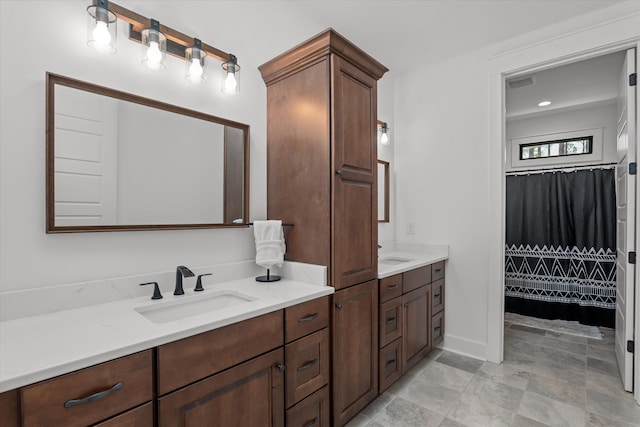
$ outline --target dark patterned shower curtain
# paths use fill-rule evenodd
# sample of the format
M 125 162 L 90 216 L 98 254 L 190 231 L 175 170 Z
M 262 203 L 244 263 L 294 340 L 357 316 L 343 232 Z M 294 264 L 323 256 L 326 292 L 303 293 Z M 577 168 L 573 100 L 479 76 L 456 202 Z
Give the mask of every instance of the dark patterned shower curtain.
M 505 303 L 506 311 L 546 319 L 576 320 L 583 324 L 610 327 L 615 327 L 616 265 L 616 217 L 615 170 L 584 170 L 566 173 L 560 172 L 506 177 L 506 216 Z

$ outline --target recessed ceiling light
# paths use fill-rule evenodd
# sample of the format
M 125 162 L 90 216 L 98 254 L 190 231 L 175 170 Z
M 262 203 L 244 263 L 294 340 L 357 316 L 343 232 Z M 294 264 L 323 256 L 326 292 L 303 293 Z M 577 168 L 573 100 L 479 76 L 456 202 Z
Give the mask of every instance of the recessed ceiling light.
M 548 106 L 552 103 L 549 101 L 543 101 L 539 103 L 538 106 L 543 107 Z

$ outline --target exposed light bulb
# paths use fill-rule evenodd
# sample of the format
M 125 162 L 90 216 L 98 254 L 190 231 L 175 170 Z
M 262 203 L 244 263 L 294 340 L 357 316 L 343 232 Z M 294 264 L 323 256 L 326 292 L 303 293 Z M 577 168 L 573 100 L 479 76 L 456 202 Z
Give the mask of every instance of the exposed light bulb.
M 151 41 L 148 48 L 146 53 L 147 61 L 149 68 L 155 69 L 159 68 L 162 58 L 162 53 L 160 50 L 158 42 Z
M 384 131 L 383 131 L 381 135 L 380 140 L 381 144 L 386 145 L 390 144 L 389 143 L 389 140 L 388 133 Z
M 189 68 L 189 76 L 188 74 L 189 80 L 193 83 L 200 83 L 203 72 L 204 71 L 199 59 L 197 58 L 192 58 L 190 67 Z
M 237 81 L 235 77 L 235 73 L 231 72 L 228 72 L 226 77 L 225 80 L 224 87 L 225 93 L 227 93 L 232 94 L 236 92 L 237 85 Z
M 109 45 L 111 41 L 111 35 L 107 26 L 106 22 L 98 20 L 92 32 L 94 42 L 95 42 L 96 46 L 100 47 L 104 47 Z

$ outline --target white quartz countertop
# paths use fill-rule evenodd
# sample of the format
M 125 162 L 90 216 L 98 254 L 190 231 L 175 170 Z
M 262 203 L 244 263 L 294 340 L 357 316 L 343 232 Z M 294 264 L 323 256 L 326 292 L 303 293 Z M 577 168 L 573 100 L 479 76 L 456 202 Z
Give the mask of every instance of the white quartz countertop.
M 378 256 L 378 278 L 381 279 L 405 272 L 414 269 L 448 259 L 448 246 L 444 245 L 429 245 L 399 244 L 392 244 L 388 250 L 381 250 Z
M 206 291 L 196 293 L 185 288 L 185 295 L 175 296 L 165 293 L 164 299 L 152 301 L 150 297 L 153 289 L 149 288 L 149 296 L 130 299 L 0 322 L 0 392 L 9 390 L 150 348 L 281 309 L 333 293 L 334 287 L 316 285 L 285 279 L 277 282 L 265 283 L 256 282 L 253 277 L 206 286 Z M 255 300 L 193 316 L 163 323 L 154 323 L 135 310 L 151 304 L 165 304 L 169 301 L 187 298 L 204 298 L 217 291 L 231 291 L 252 296 Z

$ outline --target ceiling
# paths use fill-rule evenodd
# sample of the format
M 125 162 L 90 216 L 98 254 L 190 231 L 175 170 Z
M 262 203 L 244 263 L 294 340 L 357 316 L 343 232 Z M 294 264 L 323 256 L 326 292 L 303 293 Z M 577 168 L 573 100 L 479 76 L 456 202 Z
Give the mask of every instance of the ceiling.
M 388 67 L 396 76 L 421 66 L 474 50 L 547 26 L 619 3 L 624 0 L 276 0 L 172 0 L 115 0 L 123 5 L 146 16 L 152 16 L 184 32 L 193 33 L 193 29 L 198 29 L 196 36 L 217 47 L 237 54 L 240 60 L 246 62 L 243 52 L 260 52 L 249 60 L 258 65 L 330 27 L 337 31 Z
M 511 120 L 571 110 L 588 108 L 615 103 L 625 55 L 624 51 L 610 54 L 530 74 L 523 75 L 507 81 L 506 92 L 506 114 L 507 120 Z M 531 77 L 531 85 L 514 88 L 510 87 L 509 82 L 519 82 Z M 543 107 L 537 106 L 540 101 L 550 101 L 551 105 Z

